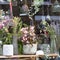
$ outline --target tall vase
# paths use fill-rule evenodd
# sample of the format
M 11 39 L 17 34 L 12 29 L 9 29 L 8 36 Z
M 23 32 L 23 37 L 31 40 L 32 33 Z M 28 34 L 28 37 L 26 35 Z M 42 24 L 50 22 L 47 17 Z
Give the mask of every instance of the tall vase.
M 51 45 L 50 43 L 51 51 L 50 49 L 51 53 L 57 53 L 57 48 L 56 43 L 56 39 L 51 39 Z
M 13 37 L 13 41 L 14 53 L 15 55 L 18 54 L 18 44 L 17 40 L 17 36 L 16 33 Z

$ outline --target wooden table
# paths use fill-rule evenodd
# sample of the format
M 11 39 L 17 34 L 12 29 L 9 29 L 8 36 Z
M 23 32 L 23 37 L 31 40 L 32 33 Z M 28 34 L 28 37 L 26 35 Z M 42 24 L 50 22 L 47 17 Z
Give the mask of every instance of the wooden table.
M 15 59 L 23 59 L 24 58 L 26 60 L 26 58 L 29 58 L 31 60 L 36 60 L 36 57 L 40 57 L 43 58 L 45 56 L 43 55 L 15 55 L 11 56 L 0 56 L 0 59 L 12 59 L 10 60 Z

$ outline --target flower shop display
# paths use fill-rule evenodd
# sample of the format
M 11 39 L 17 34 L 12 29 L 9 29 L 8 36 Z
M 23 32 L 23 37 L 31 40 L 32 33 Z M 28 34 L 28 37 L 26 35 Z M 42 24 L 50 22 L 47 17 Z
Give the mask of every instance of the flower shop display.
M 40 44 L 42 44 L 40 48 L 44 51 L 45 55 L 47 52 L 48 54 L 53 51 L 55 52 L 56 51 L 56 46 L 54 42 L 55 42 L 56 35 L 55 34 L 54 30 L 52 26 L 50 26 L 48 22 L 44 20 L 41 21 L 38 27 L 39 27 L 39 33 L 40 33 L 38 37 L 37 36 L 35 33 L 35 26 L 34 25 L 32 26 L 28 26 L 24 24 L 22 24 L 22 22 L 20 18 L 18 17 L 14 17 L 12 21 L 12 25 L 11 26 L 7 26 L 9 25 L 8 22 L 9 24 L 9 20 L 4 21 L 0 22 L 0 40 L 2 41 L 3 47 L 3 55 L 9 55 L 18 54 L 18 50 L 23 50 L 20 52 L 23 52 L 23 54 L 35 54 L 37 50 L 37 41 L 40 42 L 42 43 Z M 13 52 L 13 48 L 14 46 L 14 50 Z M 25 27 L 22 26 L 25 25 Z M 54 45 L 55 47 L 53 47 Z
M 37 42 L 36 44 L 37 40 L 36 42 L 36 36 L 34 32 L 35 32 L 34 27 L 35 26 L 31 26 L 29 27 L 25 27 L 21 29 L 21 34 L 22 34 L 19 40 L 22 42 L 23 46 L 23 54 L 35 54 L 37 50 Z

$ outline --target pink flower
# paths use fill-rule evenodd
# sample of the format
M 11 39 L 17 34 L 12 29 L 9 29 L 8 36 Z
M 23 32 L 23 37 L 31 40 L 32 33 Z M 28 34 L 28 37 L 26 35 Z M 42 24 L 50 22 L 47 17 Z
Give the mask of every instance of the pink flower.
M 4 26 L 4 24 L 2 23 L 0 23 L 0 28 L 1 30 Z
M 32 31 L 35 27 L 34 26 L 30 26 L 30 28 Z
M 29 32 L 27 31 L 22 32 L 26 34 Z
M 22 42 L 26 42 L 28 40 L 27 37 L 22 37 Z
M 6 26 L 8 24 L 9 20 L 6 20 L 2 21 L 2 23 Z
M 2 27 L 4 26 L 0 25 L 0 29 L 4 28 Z
M 31 43 L 34 39 L 35 41 L 35 35 L 34 30 L 35 32 L 34 27 L 35 26 L 29 26 L 31 27 L 26 27 L 21 29 L 21 31 L 23 34 L 22 35 L 22 39 L 21 39 L 23 43 L 28 43 L 26 42 Z
M 24 28 L 23 27 L 20 31 L 25 34 L 29 33 L 28 32 L 28 27 Z
M 10 20 L 6 20 L 7 24 L 9 21 Z

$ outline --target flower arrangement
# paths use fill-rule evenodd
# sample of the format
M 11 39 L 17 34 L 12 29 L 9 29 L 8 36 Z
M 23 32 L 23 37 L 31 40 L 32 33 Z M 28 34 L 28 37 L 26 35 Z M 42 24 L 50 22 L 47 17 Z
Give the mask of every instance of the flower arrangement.
M 48 24 L 50 23 L 46 22 L 48 21 L 42 20 L 39 25 L 40 35 L 40 40 L 44 41 L 42 42 L 43 44 L 45 40 L 45 43 L 50 43 L 51 38 L 52 39 L 55 39 L 56 36 L 55 33 L 53 26 L 52 28 L 51 25 Z
M 0 40 L 4 41 L 3 42 L 3 44 L 11 44 L 13 39 L 14 34 L 15 35 L 20 36 L 20 30 L 22 26 L 22 22 L 20 18 L 18 17 L 14 17 L 11 21 L 7 20 L 5 20 L 1 22 L 0 23 L 0 33 L 1 37 L 0 35 Z M 9 24 L 11 24 L 12 23 L 11 27 Z M 3 39 L 3 37 L 4 37 L 4 38 Z
M 22 22 L 21 18 L 17 17 L 14 17 L 12 21 L 13 25 L 12 26 L 12 33 L 13 35 L 18 34 L 16 35 L 20 34 L 20 30 L 22 27 Z
M 23 44 L 30 43 L 31 44 L 36 42 L 36 37 L 35 33 L 34 26 L 29 26 L 31 27 L 25 27 L 21 29 L 21 33 L 22 33 L 20 40 L 21 40 Z
M 43 50 L 45 54 L 54 53 L 57 51 L 56 44 L 56 36 L 54 28 L 49 24 L 53 23 L 51 21 L 43 20 L 42 20 L 38 26 L 39 30 L 39 37 L 38 35 L 39 39 L 38 37 L 38 43 L 41 44 L 41 47 L 37 47 L 42 50 Z M 40 46 L 40 45 L 39 44 L 39 46 Z
M 0 39 L 3 43 L 4 44 L 11 44 L 12 42 L 12 35 L 9 33 L 8 28 L 7 26 L 9 21 L 8 20 L 0 22 Z

